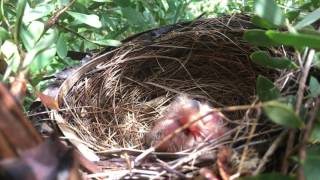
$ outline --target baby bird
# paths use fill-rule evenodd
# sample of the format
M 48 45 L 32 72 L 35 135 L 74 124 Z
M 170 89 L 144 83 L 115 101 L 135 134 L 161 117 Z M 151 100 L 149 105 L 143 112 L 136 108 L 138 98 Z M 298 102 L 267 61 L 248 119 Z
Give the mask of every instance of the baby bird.
M 206 139 L 212 140 L 217 138 L 224 134 L 226 130 L 225 126 L 224 128 L 222 117 L 218 113 L 212 112 L 212 108 L 208 104 L 199 102 L 188 97 L 184 95 L 178 97 L 168 106 L 166 110 L 162 116 L 155 124 L 149 133 L 146 134 L 144 139 L 146 146 L 155 146 L 164 139 L 167 135 L 174 133 L 175 130 L 192 121 L 196 121 L 183 131 L 177 134 L 172 138 L 161 145 L 155 151 L 168 152 L 175 152 L 184 150 L 191 147 L 200 142 Z

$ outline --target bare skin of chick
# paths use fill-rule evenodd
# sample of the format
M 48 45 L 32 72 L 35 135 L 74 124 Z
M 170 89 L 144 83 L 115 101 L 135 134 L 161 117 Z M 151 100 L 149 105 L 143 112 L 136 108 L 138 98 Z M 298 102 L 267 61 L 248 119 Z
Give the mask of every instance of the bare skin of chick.
M 167 152 L 175 152 L 184 150 L 193 146 L 197 143 L 201 142 L 206 139 L 210 140 L 215 139 L 219 137 L 225 133 L 226 129 L 223 125 L 222 118 L 219 114 L 215 113 L 210 113 L 212 109 L 209 105 L 200 102 L 189 98 L 186 96 L 179 96 L 176 100 L 171 103 L 168 107 L 162 118 L 157 121 L 151 131 L 145 135 L 144 142 L 146 147 L 154 146 L 163 140 L 163 138 L 170 134 L 174 133 L 175 130 L 181 127 L 188 122 L 196 120 L 204 116 L 204 118 L 196 122 L 189 127 L 185 130 L 177 134 L 171 139 L 164 143 L 156 149 L 156 151 Z
M 172 133 L 181 126 L 180 125 L 176 120 L 168 119 L 164 119 L 166 120 L 161 120 L 157 123 L 155 125 L 149 133 L 145 135 L 145 142 L 146 146 L 155 146 L 163 140 L 163 138 Z M 176 134 L 173 138 L 165 142 L 160 146 L 156 149 L 156 151 L 163 152 L 174 152 L 181 151 L 188 148 L 192 147 L 194 144 L 194 140 L 193 136 L 184 132 L 179 132 L 181 133 Z

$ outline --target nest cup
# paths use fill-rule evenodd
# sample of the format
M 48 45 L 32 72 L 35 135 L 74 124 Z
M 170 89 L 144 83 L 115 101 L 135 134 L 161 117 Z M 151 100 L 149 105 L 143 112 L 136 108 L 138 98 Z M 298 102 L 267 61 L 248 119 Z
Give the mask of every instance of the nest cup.
M 186 94 L 195 99 L 207 102 L 214 107 L 223 107 L 250 104 L 255 100 L 256 77 L 260 74 L 275 80 L 280 73 L 257 66 L 251 62 L 249 56 L 255 48 L 243 40 L 243 34 L 246 29 L 254 28 L 248 16 L 234 15 L 211 19 L 200 19 L 189 22 L 172 25 L 138 34 L 125 40 L 122 46 L 93 58 L 90 62 L 84 65 L 74 76 L 70 77 L 60 90 L 59 102 L 61 107 L 65 107 L 67 111 L 60 112 L 66 123 L 85 144 L 97 152 L 120 148 L 132 148 L 140 150 L 145 149 L 142 142 L 144 134 L 150 130 L 155 120 L 159 118 L 170 102 L 180 94 Z M 230 128 L 241 124 L 246 111 L 233 111 L 225 114 Z M 270 130 L 275 125 L 268 125 L 263 128 L 264 132 Z M 269 51 L 275 55 L 280 53 L 274 49 Z

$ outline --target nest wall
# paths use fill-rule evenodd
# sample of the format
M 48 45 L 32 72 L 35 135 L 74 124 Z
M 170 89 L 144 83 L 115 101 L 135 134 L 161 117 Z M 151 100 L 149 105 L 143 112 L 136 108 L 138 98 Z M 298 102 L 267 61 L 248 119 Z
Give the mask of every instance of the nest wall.
M 255 80 L 258 75 L 263 75 L 273 79 L 277 78 L 278 73 L 254 65 L 250 60 L 249 56 L 255 49 L 243 40 L 243 31 L 252 27 L 247 16 L 237 15 L 211 19 L 200 19 L 186 23 L 177 24 L 139 34 L 126 40 L 122 46 L 105 54 L 103 62 L 96 64 L 76 78 L 76 82 L 65 94 L 61 103 L 68 111 L 61 113 L 69 125 L 78 135 L 90 147 L 98 151 L 109 149 L 128 147 L 138 149 L 143 149 L 142 140 L 145 133 L 150 130 L 154 122 L 159 118 L 166 107 L 177 95 L 183 93 L 201 101 L 209 102 L 213 107 L 224 107 L 234 105 L 251 104 L 255 98 Z M 244 110 L 225 114 L 231 124 L 238 122 L 244 115 Z

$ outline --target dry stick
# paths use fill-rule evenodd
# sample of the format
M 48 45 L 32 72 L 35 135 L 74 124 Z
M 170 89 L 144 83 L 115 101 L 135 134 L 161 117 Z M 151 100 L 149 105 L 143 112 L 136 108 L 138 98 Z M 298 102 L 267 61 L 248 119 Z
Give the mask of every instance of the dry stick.
M 303 138 L 299 152 L 299 159 L 302 164 L 305 160 L 307 155 L 306 152 L 308 141 L 309 137 L 311 133 L 311 131 L 315 123 L 316 116 L 319 110 L 320 104 L 320 97 L 318 97 L 316 101 L 316 103 L 313 110 L 310 114 L 310 118 L 306 127 L 304 131 L 305 131 L 304 134 Z M 300 180 L 304 180 L 305 178 L 304 173 L 303 166 L 300 165 L 298 171 L 298 179 Z
M 253 176 L 258 175 L 267 162 L 269 158 L 274 152 L 276 150 L 280 143 L 283 139 L 287 133 L 289 131 L 285 130 L 276 138 L 276 139 L 272 144 L 264 155 L 259 164 L 257 168 L 253 173 Z
M 258 118 L 261 112 L 259 110 L 258 113 L 257 118 L 254 119 L 252 127 L 249 133 L 249 135 L 246 141 L 246 142 L 242 155 L 239 166 L 238 171 L 239 174 L 241 174 L 242 166 L 244 162 L 248 152 L 249 144 L 251 140 L 256 129 L 257 123 Z M 251 105 L 254 106 L 254 104 Z
M 136 158 L 132 164 L 134 166 L 135 164 L 139 164 L 140 161 L 148 155 L 154 151 L 164 143 L 172 138 L 176 135 L 184 130 L 196 122 L 213 113 L 217 112 L 226 111 L 230 111 L 243 110 L 257 108 L 261 107 L 263 105 L 260 103 L 254 106 L 250 105 L 235 106 L 231 106 L 223 108 L 215 108 L 211 110 L 211 111 L 200 117 L 183 125 L 183 126 L 177 129 L 172 133 L 164 137 L 165 138 L 156 145 L 155 146 L 148 149 L 138 156 Z
M 299 88 L 297 93 L 296 112 L 299 116 L 300 112 L 300 110 L 301 108 L 304 95 L 305 84 L 310 70 L 315 51 L 314 49 L 311 49 L 308 54 L 304 68 L 302 72 L 302 76 L 300 79 L 299 84 Z M 294 143 L 294 139 L 296 130 L 294 129 L 290 129 L 289 134 L 286 151 L 285 150 L 285 154 L 281 169 L 282 173 L 286 174 L 288 170 L 288 159 L 291 153 L 290 153 Z
M 161 160 L 157 160 L 160 164 L 164 170 L 164 171 L 175 174 L 176 175 L 180 178 L 182 179 L 186 179 L 187 178 L 186 175 L 185 175 L 182 173 L 178 171 L 173 168 L 172 168 L 165 162 Z M 158 178 L 157 176 L 159 176 L 160 172 L 159 174 L 155 177 L 153 178 Z

